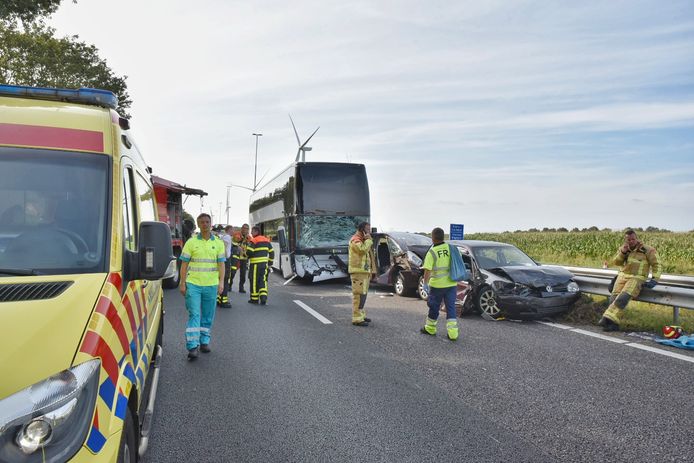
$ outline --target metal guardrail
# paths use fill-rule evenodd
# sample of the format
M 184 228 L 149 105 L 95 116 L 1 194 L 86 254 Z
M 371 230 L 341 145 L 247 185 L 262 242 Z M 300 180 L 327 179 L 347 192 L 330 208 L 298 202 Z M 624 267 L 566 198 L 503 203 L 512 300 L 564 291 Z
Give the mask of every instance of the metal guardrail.
M 679 275 L 662 275 L 657 286 L 651 289 L 644 287 L 636 300 L 639 301 L 673 307 L 673 316 L 674 324 L 678 324 L 680 308 L 694 310 L 694 277 Z M 574 274 L 582 292 L 610 297 L 609 285 L 612 279 L 618 274 L 617 270 L 561 266 Z

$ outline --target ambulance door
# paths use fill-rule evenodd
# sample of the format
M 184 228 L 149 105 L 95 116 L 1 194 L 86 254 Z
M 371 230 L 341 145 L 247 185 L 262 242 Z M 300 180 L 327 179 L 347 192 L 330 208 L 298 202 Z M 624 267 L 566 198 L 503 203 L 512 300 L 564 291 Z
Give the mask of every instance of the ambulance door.
M 138 224 L 144 221 L 158 221 L 156 214 L 156 207 L 152 185 L 146 180 L 147 176 L 138 171 L 134 171 L 134 175 L 136 191 L 136 200 L 139 212 L 138 219 Z M 161 281 L 138 280 L 137 283 L 140 293 L 144 293 L 144 309 L 147 315 L 146 324 L 147 335 L 151 332 L 153 322 L 156 318 L 155 316 L 160 304 Z

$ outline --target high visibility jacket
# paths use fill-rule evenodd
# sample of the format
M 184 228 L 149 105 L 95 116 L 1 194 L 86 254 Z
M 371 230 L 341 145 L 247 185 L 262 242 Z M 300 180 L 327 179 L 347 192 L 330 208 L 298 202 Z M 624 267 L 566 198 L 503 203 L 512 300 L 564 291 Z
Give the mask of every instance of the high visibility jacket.
M 447 288 L 458 284 L 450 278 L 451 248 L 447 243 L 444 242 L 437 245 L 432 246 L 427 253 L 422 268 L 431 271 L 429 282 L 429 286 L 433 288 Z
M 248 257 L 247 252 L 248 247 L 252 241 L 247 236 L 243 237 L 240 232 L 236 232 L 233 237 L 232 244 L 236 243 L 236 246 L 238 246 L 238 260 L 247 260 Z
M 262 235 L 257 235 L 249 245 L 247 249 L 247 253 L 250 264 L 256 264 L 264 262 L 272 262 L 274 259 L 274 251 L 271 243 L 269 239 Z
M 374 272 L 376 267 L 373 250 L 373 241 L 371 238 L 364 240 L 362 233 L 355 233 L 350 239 L 348 251 L 349 257 L 348 273 L 365 273 L 369 274 Z
M 613 264 L 621 267 L 619 275 L 628 278 L 635 278 L 644 281 L 648 278 L 649 271 L 655 279 L 659 279 L 662 272 L 657 253 L 654 247 L 643 245 L 641 247 L 624 255 L 619 249 L 613 259 Z
M 209 240 L 203 239 L 202 234 L 197 234 L 197 236 L 188 240 L 185 244 L 180 257 L 181 260 L 189 263 L 186 282 L 200 286 L 217 286 L 219 282 L 218 263 L 225 262 L 225 248 L 222 240 L 212 235 Z

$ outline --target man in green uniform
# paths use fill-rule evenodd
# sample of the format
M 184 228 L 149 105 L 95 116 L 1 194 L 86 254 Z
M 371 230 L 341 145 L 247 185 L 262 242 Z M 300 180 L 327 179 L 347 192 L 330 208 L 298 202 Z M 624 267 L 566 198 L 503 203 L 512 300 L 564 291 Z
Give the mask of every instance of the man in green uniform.
M 627 229 L 624 242 L 613 259 L 613 264 L 621 267 L 610 297 L 610 305 L 604 313 L 599 323 L 605 331 L 618 331 L 623 313 L 629 301 L 638 297 L 642 287 L 653 288 L 656 284 L 661 275 L 661 268 L 655 248 L 643 244 L 632 229 Z M 649 272 L 653 276 L 648 280 Z

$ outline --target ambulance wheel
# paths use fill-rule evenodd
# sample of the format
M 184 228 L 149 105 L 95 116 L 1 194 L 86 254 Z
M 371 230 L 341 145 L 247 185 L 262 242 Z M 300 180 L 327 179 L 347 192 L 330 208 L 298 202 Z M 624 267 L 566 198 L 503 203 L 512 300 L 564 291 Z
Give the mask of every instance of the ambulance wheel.
M 486 314 L 495 319 L 501 316 L 501 311 L 497 303 L 494 291 L 491 287 L 484 285 L 478 292 L 475 300 L 477 308 L 480 313 Z
M 136 434 L 135 433 L 135 428 L 132 416 L 129 407 L 126 407 L 126 416 L 124 422 L 124 427 L 121 438 L 117 463 L 136 463 L 138 454 Z
M 163 280 L 162 284 L 164 288 L 168 289 L 172 289 L 177 288 L 180 282 L 180 261 L 177 261 L 175 272 L 173 276 L 169 278 Z

